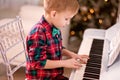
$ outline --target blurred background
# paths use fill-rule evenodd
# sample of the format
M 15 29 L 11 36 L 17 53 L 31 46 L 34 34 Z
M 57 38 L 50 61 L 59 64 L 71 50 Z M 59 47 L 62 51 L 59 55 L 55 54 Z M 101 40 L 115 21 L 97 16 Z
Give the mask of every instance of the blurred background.
M 82 39 L 82 35 L 83 35 L 85 29 L 90 28 L 106 29 L 110 27 L 114 24 L 115 24 L 119 13 L 118 10 L 118 8 L 119 0 L 78 0 L 80 5 L 80 8 L 77 14 L 78 15 L 75 15 L 71 21 L 69 32 L 69 35 L 66 36 L 69 36 L 69 39 L 65 39 L 68 40 L 67 45 L 68 48 L 76 52 L 77 52 L 79 45 Z M 43 0 L 0 0 L 0 19 L 7 18 L 12 18 L 18 15 L 19 15 L 21 7 L 25 5 L 32 5 L 43 6 Z M 74 43 L 74 39 L 75 40 L 77 39 L 79 44 L 75 46 L 71 43 Z M 74 46 L 73 47 L 73 48 L 70 47 Z M 27 8 L 30 9 L 32 8 Z
M 116 23 L 118 16 L 120 12 L 119 0 L 78 0 L 79 4 L 80 4 L 80 8 L 77 14 L 73 17 L 69 26 L 70 27 L 68 27 L 62 31 L 63 35 L 63 43 L 68 49 L 73 51 L 77 53 L 80 46 L 81 40 L 82 42 L 82 37 L 84 33 L 85 29 L 89 28 L 106 29 L 107 29 Z M 43 0 L 0 0 L 0 21 L 4 19 L 13 18 L 14 18 L 19 15 L 20 16 L 22 17 L 23 21 L 23 26 L 26 32 L 25 31 L 26 35 L 29 30 L 28 26 L 31 27 L 39 20 L 41 15 L 44 13 L 42 7 L 43 9 Z M 19 73 L 14 75 L 18 77 L 14 80 L 24 80 L 24 74 L 23 72 L 24 68 L 23 68 L 17 72 Z M 4 80 L 7 79 L 3 76 L 1 76 L 5 73 L 3 69 L 2 70 L 3 66 L 0 66 L 0 80 Z M 69 68 L 65 73 L 66 76 L 69 76 L 70 72 Z M 0 26 L 1 25 L 5 22 L 0 22 Z M 22 74 L 19 74 L 20 73 Z

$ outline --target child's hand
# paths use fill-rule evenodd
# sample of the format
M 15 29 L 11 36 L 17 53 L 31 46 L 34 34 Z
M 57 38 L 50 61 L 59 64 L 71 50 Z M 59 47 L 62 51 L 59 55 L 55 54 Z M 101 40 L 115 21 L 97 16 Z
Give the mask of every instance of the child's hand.
M 82 64 L 86 64 L 88 59 L 89 59 L 89 56 L 87 55 L 79 55 L 73 52 L 66 49 L 63 49 L 63 53 L 68 56 L 68 57 L 73 58 L 78 61 L 78 62 Z
M 82 64 L 86 64 L 88 59 L 89 59 L 89 56 L 87 55 L 76 55 L 76 59 Z
M 82 66 L 78 60 L 77 62 L 77 60 L 73 58 L 71 59 L 64 60 L 62 61 L 63 67 L 69 68 L 73 68 L 77 69 L 81 67 L 82 67 Z
M 74 58 L 82 64 L 86 64 L 88 59 L 89 59 L 89 56 L 87 55 L 79 55 L 77 54 L 72 52 L 72 58 Z

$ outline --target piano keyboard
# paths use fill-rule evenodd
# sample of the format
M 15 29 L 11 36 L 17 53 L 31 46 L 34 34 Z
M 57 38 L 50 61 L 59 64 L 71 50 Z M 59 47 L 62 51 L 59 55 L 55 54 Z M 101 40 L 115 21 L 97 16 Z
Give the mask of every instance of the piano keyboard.
M 101 61 L 102 57 L 103 47 L 104 40 L 100 40 L 94 39 L 92 45 L 90 52 L 90 56 L 89 54 L 90 59 L 88 61 L 86 65 L 85 74 L 84 72 L 83 80 L 99 80 L 100 71 L 101 67 Z
M 90 40 L 88 40 L 87 43 L 89 42 L 89 44 L 84 43 L 84 44 L 81 45 L 84 45 L 85 44 L 86 46 L 90 48 L 90 49 L 91 50 L 87 49 L 88 50 L 87 54 L 88 54 L 90 58 L 87 62 L 87 64 L 82 66 L 84 67 L 81 69 L 79 69 L 75 71 L 73 71 L 73 75 L 70 76 L 70 80 L 99 80 L 101 68 L 101 64 L 102 58 L 103 48 L 104 40 L 92 39 Z M 79 51 L 80 53 L 85 51 Z M 81 48 L 82 50 L 84 49 L 82 48 Z M 88 53 L 89 51 L 89 54 Z

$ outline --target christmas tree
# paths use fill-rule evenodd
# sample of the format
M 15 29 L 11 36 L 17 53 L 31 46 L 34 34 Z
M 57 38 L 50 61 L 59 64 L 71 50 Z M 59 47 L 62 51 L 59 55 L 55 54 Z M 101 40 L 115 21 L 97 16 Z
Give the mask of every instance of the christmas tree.
M 70 37 L 71 38 L 73 36 L 75 36 L 79 38 L 80 39 L 82 39 L 82 36 L 85 29 L 90 28 L 105 29 L 109 28 L 110 27 L 114 24 L 115 24 L 117 16 L 118 10 L 118 6 L 119 0 L 78 0 L 78 1 L 80 5 L 80 7 L 78 13 L 75 15 L 71 21 Z

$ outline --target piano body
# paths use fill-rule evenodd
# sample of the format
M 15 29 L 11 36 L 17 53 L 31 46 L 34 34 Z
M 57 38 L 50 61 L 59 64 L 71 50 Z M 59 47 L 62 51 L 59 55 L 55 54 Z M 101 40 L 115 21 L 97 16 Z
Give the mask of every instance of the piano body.
M 119 55 L 120 49 L 120 45 L 117 44 L 120 44 L 120 22 L 117 22 L 117 23 L 108 29 L 107 30 L 99 29 L 100 30 L 96 29 L 87 29 L 84 33 L 82 42 L 78 52 L 79 55 L 84 54 L 86 54 L 90 56 L 90 60 L 88 60 L 87 64 L 83 64 L 83 67 L 79 69 L 75 70 L 72 70 L 69 80 L 120 80 L 120 53 Z M 118 45 L 117 47 L 115 46 Z

